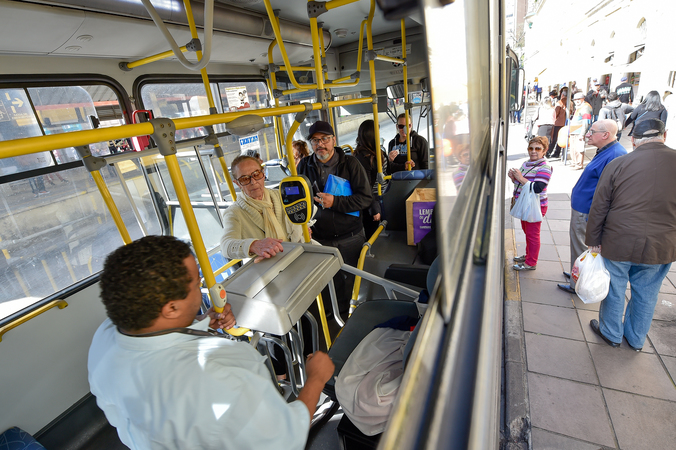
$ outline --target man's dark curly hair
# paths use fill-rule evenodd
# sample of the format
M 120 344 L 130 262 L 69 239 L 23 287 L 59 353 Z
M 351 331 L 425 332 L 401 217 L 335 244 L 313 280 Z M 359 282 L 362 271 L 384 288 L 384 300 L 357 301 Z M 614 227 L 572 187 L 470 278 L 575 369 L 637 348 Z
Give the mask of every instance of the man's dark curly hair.
M 134 331 L 149 327 L 160 314 L 162 307 L 171 300 L 185 299 L 189 291 L 190 275 L 183 261 L 192 254 L 189 245 L 172 236 L 147 236 L 117 249 L 106 258 L 101 278 L 101 297 L 109 317 L 115 325 L 124 330 Z

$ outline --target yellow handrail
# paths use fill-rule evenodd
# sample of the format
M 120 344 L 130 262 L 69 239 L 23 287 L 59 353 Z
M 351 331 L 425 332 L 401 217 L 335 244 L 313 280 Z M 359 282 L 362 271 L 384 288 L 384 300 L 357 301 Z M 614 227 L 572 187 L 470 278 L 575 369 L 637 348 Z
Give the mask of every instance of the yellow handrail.
M 131 62 L 123 64 L 126 68 L 131 69 L 160 60 L 165 59 L 174 55 L 173 50 L 167 51 L 150 56 Z M 183 46 L 179 48 L 183 53 L 188 52 L 187 46 Z
M 352 146 L 351 146 L 348 144 L 345 144 L 341 145 L 342 150 L 343 149 L 347 149 L 346 148 L 350 150 L 351 154 L 354 151 Z
M 102 128 L 18 139 L 5 141 L 0 141 L 0 159 L 58 149 L 66 147 L 86 145 L 99 142 L 153 134 L 154 128 L 150 122 L 124 125 L 108 128 Z M 305 108 L 304 104 L 286 106 L 248 111 L 229 112 L 218 114 L 180 118 L 174 119 L 174 124 L 177 130 L 226 123 L 244 115 L 257 115 L 261 117 L 267 117 L 303 111 Z M 371 103 L 372 99 L 367 97 L 355 99 L 332 101 L 328 102 L 330 107 Z M 311 109 L 318 110 L 324 106 L 320 103 L 311 104 Z
M 366 255 L 369 249 L 375 242 L 383 230 L 385 225 L 381 222 L 381 223 L 377 229 L 371 237 L 363 246 L 361 250 L 359 259 L 357 265 L 357 269 L 362 270 L 364 265 Z M 352 304 L 358 300 L 358 296 L 360 288 L 361 280 L 361 276 L 355 276 L 355 278 L 352 296 L 352 300 L 350 307 L 350 315 L 352 312 L 353 306 Z
M 233 183 L 224 158 L 222 149 L 218 140 L 214 145 L 217 154 L 219 154 L 218 158 L 220 162 L 229 191 L 233 200 L 236 200 L 236 195 L 235 188 Z M 205 66 L 200 71 L 210 109 L 210 114 L 215 114 L 217 111 L 213 98 L 213 94 L 211 88 L 206 68 Z M 195 23 L 190 3 L 190 0 L 183 0 L 187 18 L 191 33 L 192 39 L 198 39 L 197 29 Z M 202 58 L 202 52 L 197 50 L 196 54 L 199 62 Z M 208 130 L 211 132 L 214 130 Z
M 95 170 L 90 173 L 97 186 L 102 197 L 109 211 L 120 234 L 125 245 L 131 243 L 132 241 L 125 224 L 118 209 L 117 208 L 115 203 L 99 170 Z
M 383 173 L 382 162 L 380 151 L 380 133 L 379 128 L 378 105 L 375 101 L 372 106 L 374 125 L 374 140 L 375 138 L 374 148 L 376 152 L 377 171 L 380 175 Z M 375 11 L 375 0 L 371 0 L 370 10 L 366 21 L 367 33 L 367 49 L 372 52 L 373 50 L 372 23 Z M 375 74 L 375 67 L 373 59 L 369 58 L 369 67 L 371 91 L 372 96 L 376 96 L 377 94 Z M 377 189 L 378 196 L 382 195 L 382 187 L 378 182 Z
M 403 59 L 396 58 L 378 54 L 375 54 L 375 59 L 380 61 L 396 63 L 405 65 L 405 60 Z
M 0 343 L 2 340 L 3 335 L 12 329 L 26 322 L 51 309 L 57 306 L 59 309 L 63 309 L 69 305 L 65 300 L 60 299 L 56 299 L 28 313 L 8 323 L 0 328 Z
M 328 10 L 334 9 L 343 6 L 353 3 L 360 0 L 330 0 L 325 3 L 325 8 Z
M 406 135 L 407 155 L 407 162 L 411 162 L 411 138 L 410 140 L 411 131 L 408 127 L 409 121 L 410 119 L 408 109 L 406 108 L 406 104 L 409 100 L 408 91 L 407 64 L 403 64 L 403 79 L 404 89 L 405 121 L 405 126 L 407 131 Z M 406 58 L 406 41 L 405 24 L 404 19 L 401 19 L 401 28 L 402 50 L 402 58 L 405 62 Z M 412 168 L 410 164 L 406 165 L 406 170 L 411 170 Z
M 214 276 L 218 276 L 219 275 L 241 261 L 240 259 L 235 259 L 230 261 L 215 271 L 214 272 Z

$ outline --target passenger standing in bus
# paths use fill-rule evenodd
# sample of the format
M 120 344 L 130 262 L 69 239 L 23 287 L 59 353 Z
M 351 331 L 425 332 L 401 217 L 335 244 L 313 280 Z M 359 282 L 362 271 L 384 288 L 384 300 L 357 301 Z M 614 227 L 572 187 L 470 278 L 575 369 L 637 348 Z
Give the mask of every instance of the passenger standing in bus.
M 404 112 L 397 117 L 397 122 L 398 134 L 389 142 L 388 149 L 388 155 L 390 163 L 390 172 L 393 173 L 414 168 L 424 170 L 428 169 L 429 151 L 429 145 L 426 139 L 419 135 L 416 131 L 412 130 L 412 125 L 410 115 L 407 126 Z M 408 153 L 406 138 L 410 139 L 411 158 L 411 162 L 408 161 L 407 154 Z
M 324 384 L 333 376 L 335 368 L 327 354 L 318 351 L 307 358 L 307 380 L 296 401 L 287 403 L 273 383 L 264 358 L 249 343 L 227 339 L 208 332 L 208 328 L 231 328 L 236 322 L 228 304 L 220 315 L 212 311 L 197 317 L 202 304 L 201 279 L 197 264 L 189 245 L 172 236 L 147 236 L 116 250 L 108 256 L 101 277 L 101 297 L 108 316 L 95 333 L 88 355 L 88 368 L 90 389 L 111 425 L 115 427 L 122 443 L 132 449 L 203 449 L 210 448 L 269 449 L 304 449 L 310 424 Z
M 241 155 L 232 162 L 231 170 L 235 184 L 240 187 L 241 191 L 235 203 L 226 209 L 223 214 L 224 230 L 221 240 L 221 249 L 224 256 L 233 259 L 241 259 L 255 256 L 257 262 L 274 256 L 283 250 L 281 242 L 303 242 L 302 227 L 291 223 L 284 210 L 280 194 L 277 190 L 266 189 L 264 183 L 264 171 L 258 159 L 251 156 Z
M 354 155 L 364 168 L 367 174 L 372 190 L 373 199 L 369 208 L 363 211 L 363 222 L 366 236 L 369 237 L 375 232 L 381 219 L 381 201 L 378 196 L 377 169 L 376 153 L 380 153 L 383 174 L 388 176 L 388 158 L 384 151 L 376 152 L 374 121 L 370 119 L 361 123 L 358 132 Z M 383 191 L 386 188 L 387 182 L 381 186 Z
M 585 137 L 587 143 L 597 148 L 597 152 L 585 169 L 571 192 L 571 217 L 569 225 L 571 268 L 575 261 L 587 248 L 585 244 L 585 237 L 589 212 L 596 187 L 603 171 L 607 164 L 614 159 L 627 154 L 626 149 L 616 140 L 617 126 L 615 120 L 601 119 L 591 126 Z M 575 280 L 571 278 L 570 273 L 564 271 L 563 275 L 569 279 L 569 284 L 557 284 L 558 288 L 575 295 Z M 611 93 L 612 96 L 617 97 L 616 93 Z
M 538 136 L 531 139 L 528 145 L 529 160 L 523 163 L 520 170 L 513 168 L 509 170 L 508 175 L 515 185 L 513 197 L 518 198 L 525 183 L 533 182 L 533 191 L 540 196 L 541 211 L 544 219 L 548 206 L 547 187 L 552 174 L 552 168 L 544 157 L 549 143 L 547 138 Z M 514 257 L 513 269 L 518 271 L 525 270 L 536 270 L 540 248 L 540 236 L 541 222 L 530 223 L 525 221 L 520 221 L 526 238 L 526 255 Z
M 306 141 L 301 140 L 297 140 L 292 142 L 294 162 L 296 167 L 298 167 L 298 165 L 303 158 L 310 155 Z
M 339 249 L 345 263 L 352 266 L 357 265 L 362 246 L 366 240 L 362 219 L 359 214 L 371 205 L 372 199 L 371 189 L 366 172 L 357 159 L 344 153 L 342 149 L 336 146 L 335 134 L 331 125 L 323 121 L 317 121 L 309 128 L 308 137 L 314 152 L 311 156 L 306 157 L 299 163 L 298 173 L 307 176 L 316 189 L 314 200 L 318 208 L 313 227 L 313 237 L 323 245 L 335 247 Z M 334 278 L 340 314 L 347 317 L 355 276 L 341 271 Z M 324 188 L 330 175 L 341 178 L 349 183 L 352 194 L 348 196 L 339 196 L 324 192 Z
M 574 95 L 574 100 L 576 107 L 574 115 L 570 123 L 570 128 L 569 145 L 571 152 L 571 159 L 576 170 L 582 170 L 584 166 L 585 144 L 584 137 L 592 122 L 592 107 L 585 100 L 585 95 L 579 92 Z

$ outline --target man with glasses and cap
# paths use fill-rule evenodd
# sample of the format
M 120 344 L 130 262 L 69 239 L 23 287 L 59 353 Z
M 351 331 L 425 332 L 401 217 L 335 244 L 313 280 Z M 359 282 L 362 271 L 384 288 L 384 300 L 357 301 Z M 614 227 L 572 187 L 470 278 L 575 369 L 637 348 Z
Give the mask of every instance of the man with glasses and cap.
M 313 238 L 323 245 L 339 248 L 344 262 L 352 267 L 357 265 L 362 246 L 366 240 L 362 219 L 359 214 L 371 205 L 372 199 L 371 188 L 366 171 L 356 158 L 345 154 L 341 148 L 336 146 L 335 134 L 331 125 L 323 121 L 317 121 L 309 129 L 308 138 L 314 153 L 302 159 L 297 167 L 298 173 L 307 176 L 315 191 L 314 201 L 318 208 L 312 228 Z M 355 276 L 341 271 L 334 278 L 340 313 L 346 317 L 348 312 Z M 349 184 L 352 194 L 343 196 L 334 195 L 323 191 L 330 175 L 346 180 Z
M 405 114 L 403 113 L 397 117 L 397 122 L 398 134 L 388 143 L 388 156 L 390 163 L 390 173 L 406 170 L 412 168 L 424 170 L 429 168 L 429 145 L 426 139 L 413 130 L 410 115 L 407 126 Z M 409 162 L 407 156 L 407 139 L 410 139 L 411 161 Z
M 627 154 L 626 149 L 616 140 L 617 126 L 614 120 L 602 119 L 592 125 L 585 136 L 586 142 L 598 149 L 595 155 L 585 169 L 571 192 L 571 219 L 569 225 L 571 268 L 575 261 L 587 248 L 585 244 L 586 229 L 588 216 L 595 190 L 600 177 L 607 164 L 616 158 Z M 571 278 L 570 272 L 563 272 L 564 276 L 569 279 L 569 284 L 557 284 L 558 288 L 575 295 L 575 280 Z
M 600 253 L 611 278 L 608 296 L 600 304 L 599 319 L 590 321 L 591 330 L 612 347 L 619 347 L 624 337 L 632 350 L 641 351 L 650 328 L 661 285 L 676 257 L 676 161 L 676 151 L 664 145 L 665 124 L 657 119 L 646 119 L 636 124 L 632 137 L 633 152 L 613 160 L 605 168 L 597 185 L 589 214 L 586 232 L 586 243 L 590 251 Z M 625 309 L 625 297 L 628 281 L 631 286 L 631 297 Z

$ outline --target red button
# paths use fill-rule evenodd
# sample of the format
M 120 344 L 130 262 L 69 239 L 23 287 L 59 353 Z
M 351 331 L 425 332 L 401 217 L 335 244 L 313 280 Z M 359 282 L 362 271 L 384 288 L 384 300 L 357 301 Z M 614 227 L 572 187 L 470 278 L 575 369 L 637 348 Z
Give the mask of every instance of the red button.
M 225 299 L 226 295 L 226 293 L 223 289 L 220 293 L 220 295 L 221 299 Z

